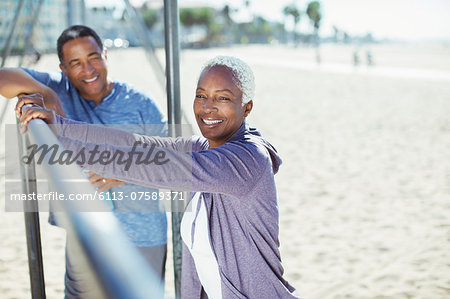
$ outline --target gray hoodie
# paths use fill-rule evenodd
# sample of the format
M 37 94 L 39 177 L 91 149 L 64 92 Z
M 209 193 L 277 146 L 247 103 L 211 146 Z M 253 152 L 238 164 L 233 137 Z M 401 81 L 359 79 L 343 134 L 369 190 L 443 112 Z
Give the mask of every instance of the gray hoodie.
M 281 262 L 278 237 L 279 229 L 277 197 L 274 176 L 281 164 L 281 160 L 275 149 L 265 140 L 257 130 L 249 128 L 245 121 L 239 129 L 226 143 L 218 147 L 209 149 L 208 141 L 204 137 L 181 138 L 166 138 L 143 136 L 103 127 L 85 126 L 69 126 L 74 122 L 58 117 L 60 125 L 60 140 L 65 147 L 78 153 L 83 147 L 86 152 L 92 151 L 96 145 L 99 151 L 107 150 L 113 154 L 117 151 L 130 152 L 132 144 L 137 141 L 148 144 L 156 144 L 157 150 L 163 152 L 167 163 L 160 165 L 138 165 L 136 157 L 126 171 L 124 165 L 117 162 L 89 165 L 88 168 L 104 176 L 151 187 L 198 192 L 202 192 L 208 216 L 211 245 L 219 266 L 222 286 L 222 295 L 224 299 L 233 298 L 271 299 L 280 298 L 299 298 L 294 289 L 282 276 L 284 271 Z M 185 245 L 183 245 L 182 298 L 208 298 L 201 286 L 192 257 Z M 82 165 L 87 166 L 85 161 L 77 161 Z M 147 148 L 140 148 L 145 152 Z

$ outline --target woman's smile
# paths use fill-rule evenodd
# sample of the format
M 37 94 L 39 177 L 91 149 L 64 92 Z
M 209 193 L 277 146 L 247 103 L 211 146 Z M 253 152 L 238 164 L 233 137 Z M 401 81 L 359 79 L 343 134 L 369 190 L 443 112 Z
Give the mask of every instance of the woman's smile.
M 202 118 L 202 120 L 205 124 L 210 126 L 213 125 L 217 125 L 221 123 L 222 121 L 223 123 L 223 120 L 219 120 L 209 119 Z

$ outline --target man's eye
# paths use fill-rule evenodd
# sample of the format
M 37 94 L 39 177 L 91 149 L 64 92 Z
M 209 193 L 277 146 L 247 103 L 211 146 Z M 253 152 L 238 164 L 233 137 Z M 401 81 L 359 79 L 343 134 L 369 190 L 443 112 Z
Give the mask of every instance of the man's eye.
M 219 100 L 222 101 L 230 101 L 230 98 L 226 97 L 219 97 Z
M 89 63 L 94 64 L 100 64 L 102 61 L 101 57 L 93 57 L 89 59 Z
M 81 65 L 78 61 L 77 63 L 72 63 L 70 66 L 73 68 L 79 67 Z
M 206 98 L 204 95 L 198 94 L 197 93 L 196 98 L 201 98 L 202 99 Z

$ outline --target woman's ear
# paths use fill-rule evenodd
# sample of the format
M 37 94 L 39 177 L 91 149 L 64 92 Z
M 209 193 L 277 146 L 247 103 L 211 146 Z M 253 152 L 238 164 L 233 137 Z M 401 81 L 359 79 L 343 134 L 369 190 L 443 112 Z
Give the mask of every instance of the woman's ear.
M 251 111 L 253 107 L 253 102 L 251 99 L 249 102 L 244 105 L 245 109 L 244 114 L 244 118 L 248 116 Z

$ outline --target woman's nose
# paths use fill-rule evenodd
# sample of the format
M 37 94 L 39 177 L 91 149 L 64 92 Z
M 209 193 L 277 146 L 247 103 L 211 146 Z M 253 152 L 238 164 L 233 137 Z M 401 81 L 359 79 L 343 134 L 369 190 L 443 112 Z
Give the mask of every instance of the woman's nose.
M 216 104 L 214 100 L 214 99 L 209 98 L 204 102 L 203 109 L 205 112 L 209 112 L 217 110 Z

